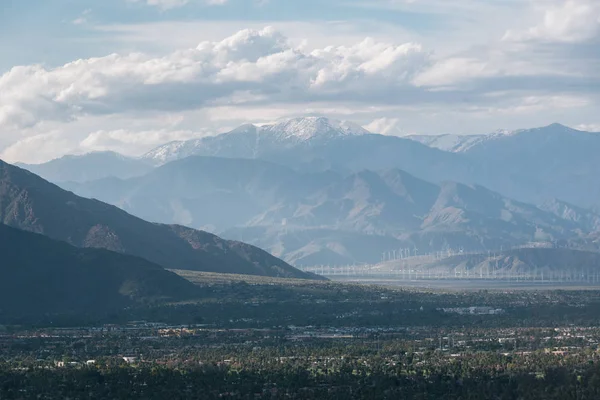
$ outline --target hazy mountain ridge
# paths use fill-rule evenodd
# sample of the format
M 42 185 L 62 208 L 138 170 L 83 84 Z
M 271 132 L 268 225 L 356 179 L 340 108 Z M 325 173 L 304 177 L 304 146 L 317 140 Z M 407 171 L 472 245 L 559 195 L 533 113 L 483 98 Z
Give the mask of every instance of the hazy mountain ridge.
M 539 208 L 554 214 L 560 218 L 574 222 L 582 226 L 582 229 L 593 232 L 600 231 L 600 214 L 588 209 L 586 209 L 555 199 L 553 199 L 542 204 Z
M 228 133 L 184 142 L 173 142 L 152 150 L 139 160 L 133 160 L 148 169 L 148 164 L 157 165 L 195 155 L 235 158 L 258 159 L 274 162 L 304 172 L 320 172 L 331 170 L 345 173 L 366 170 L 400 169 L 433 183 L 451 181 L 481 185 L 508 197 L 529 203 L 540 204 L 555 197 L 586 209 L 600 206 L 600 187 L 597 183 L 597 177 L 600 173 L 600 134 L 579 131 L 557 124 L 535 129 L 524 129 L 510 132 L 500 131 L 487 135 L 464 136 L 448 135 L 421 137 L 396 137 L 373 134 L 355 124 L 323 118 L 299 118 L 268 126 L 244 125 Z M 61 161 L 67 167 L 68 173 L 53 175 L 50 165 L 41 165 L 32 170 L 51 177 L 54 182 L 81 181 L 86 179 L 72 172 L 86 169 L 80 165 L 89 155 L 75 160 L 65 159 Z M 110 175 L 121 177 L 128 171 L 110 173 L 111 167 L 106 161 L 102 177 Z
M 471 148 L 476 146 L 483 142 L 496 140 L 504 136 L 513 134 L 517 132 L 501 130 L 490 134 L 468 135 L 447 134 L 435 135 L 407 135 L 402 137 L 419 142 L 430 147 L 439 149 L 445 151 L 459 153 L 467 152 Z
M 191 157 L 161 166 L 144 177 L 122 182 L 103 180 L 99 185 L 91 183 L 72 188 L 83 196 L 96 197 L 119 204 L 128 211 L 145 218 L 168 223 L 176 221 L 184 214 L 191 227 L 212 226 L 216 231 L 239 240 L 247 240 L 293 262 L 306 264 L 309 259 L 318 259 L 315 254 L 322 253 L 324 258 L 351 261 L 375 261 L 388 246 L 418 246 L 424 251 L 440 249 L 445 246 L 463 246 L 473 250 L 491 247 L 510 246 L 534 240 L 554 240 L 570 238 L 585 228 L 579 222 L 503 196 L 480 186 L 448 182 L 438 185 L 425 181 L 398 169 L 349 173 L 330 172 L 318 173 L 302 173 L 283 166 L 259 160 L 204 157 Z M 370 251 L 363 246 L 344 244 L 345 240 L 356 241 L 358 237 L 368 241 L 372 247 Z
M 61 189 L 29 172 L 0 161 L 0 222 L 21 229 L 46 235 L 54 239 L 65 241 L 77 247 L 99 247 L 141 257 L 167 268 L 243 274 L 307 278 L 313 277 L 297 270 L 280 260 L 253 246 L 227 241 L 206 232 L 190 232 L 185 228 L 150 223 L 133 216 L 118 208 L 101 202 L 80 197 Z
M 338 258 L 340 262 L 362 261 L 366 246 L 357 246 L 358 238 L 371 244 L 373 255 L 383 248 L 372 239 L 394 246 L 416 246 L 424 250 L 447 247 L 494 248 L 532 241 L 574 240 L 588 248 L 595 245 L 589 235 L 599 228 L 597 215 L 584 209 L 598 202 L 600 191 L 597 181 L 600 171 L 598 134 L 581 132 L 556 124 L 540 128 L 469 137 L 458 152 L 441 151 L 410 139 L 373 134 L 353 124 L 322 118 L 300 118 L 269 126 L 245 125 L 222 135 L 166 145 L 149 154 L 159 164 L 172 159 L 176 160 L 139 177 L 124 180 L 111 177 L 88 183 L 61 183 L 65 187 L 87 197 L 97 197 L 146 219 L 180 224 L 227 235 L 231 238 L 247 240 L 289 260 L 302 260 L 320 253 L 324 259 Z M 556 197 L 562 205 L 532 207 Z M 407 188 L 409 180 L 417 187 Z
M 152 165 L 146 161 L 124 156 L 114 152 L 93 152 L 82 155 L 69 155 L 41 164 L 31 164 L 17 163 L 16 165 L 22 168 L 30 171 L 43 178 L 53 182 L 83 182 L 96 180 L 109 177 L 116 177 L 125 179 L 143 175 L 152 169 Z
M 481 180 L 489 179 L 494 184 L 493 189 L 511 197 L 526 198 L 531 202 L 540 203 L 555 198 L 586 208 L 598 205 L 600 197 L 600 186 L 597 181 L 600 174 L 600 159 L 597 155 L 600 151 L 600 133 L 583 132 L 558 124 L 553 124 L 546 127 L 519 131 L 511 135 L 507 135 L 493 141 L 481 142 L 463 154 L 481 166 Z
M 328 131 L 315 126 L 299 118 L 288 123 L 287 127 L 302 126 L 294 132 L 278 135 L 261 133 L 261 127 L 244 126 L 226 134 L 170 146 L 151 152 L 146 156 L 151 159 L 157 151 L 170 153 L 166 161 L 194 155 L 258 159 L 270 161 L 303 171 L 322 171 L 330 169 L 341 171 L 377 170 L 397 168 L 437 184 L 448 180 L 471 184 L 479 184 L 514 199 L 537 204 L 553 198 L 559 198 L 582 207 L 598 206 L 600 196 L 600 185 L 596 185 L 600 167 L 597 155 L 600 150 L 600 134 L 579 131 L 557 124 L 539 128 L 510 131 L 498 131 L 488 135 L 463 136 L 455 135 L 394 137 L 374 134 L 356 128 L 351 135 L 338 127 L 343 123 L 325 119 L 320 120 L 326 126 L 333 127 Z M 309 136 L 309 141 L 300 139 Z

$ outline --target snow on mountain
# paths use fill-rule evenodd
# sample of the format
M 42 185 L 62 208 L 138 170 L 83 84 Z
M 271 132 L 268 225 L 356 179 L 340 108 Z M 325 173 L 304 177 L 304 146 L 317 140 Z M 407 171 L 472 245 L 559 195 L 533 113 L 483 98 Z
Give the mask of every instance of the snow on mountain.
M 180 158 L 180 154 L 186 153 L 189 149 L 198 147 L 201 143 L 202 139 L 195 139 L 188 141 L 174 141 L 160 146 L 150 151 L 142 156 L 143 159 L 146 159 L 158 164 L 163 164 L 174 160 Z
M 519 133 L 520 131 L 499 130 L 489 134 L 477 135 L 460 135 L 452 134 L 430 135 L 408 135 L 404 137 L 421 143 L 431 147 L 445 151 L 459 153 L 466 152 L 473 147 L 487 141 L 492 141 L 507 136 Z
M 321 117 L 306 117 L 293 119 L 270 125 L 257 126 L 250 124 L 243 125 L 229 132 L 214 136 L 191 140 L 183 142 L 179 141 L 169 143 L 152 150 L 144 155 L 143 158 L 159 165 L 175 160 L 195 155 L 220 155 L 224 153 L 234 155 L 238 157 L 253 157 L 263 148 L 285 148 L 301 144 L 317 142 L 322 143 L 337 137 L 363 135 L 371 133 L 359 125 L 348 121 L 342 121 Z
M 281 140 L 307 141 L 314 139 L 323 139 L 342 136 L 348 136 L 368 134 L 371 133 L 359 125 L 348 121 L 344 121 L 334 120 L 322 117 L 307 117 L 303 118 L 297 118 L 273 125 L 261 126 L 261 133 L 265 134 L 269 134 Z

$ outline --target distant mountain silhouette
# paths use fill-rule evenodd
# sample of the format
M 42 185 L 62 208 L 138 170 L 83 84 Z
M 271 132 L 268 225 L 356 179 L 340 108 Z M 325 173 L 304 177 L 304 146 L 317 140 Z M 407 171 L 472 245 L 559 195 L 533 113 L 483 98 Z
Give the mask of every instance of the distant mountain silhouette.
M 538 203 L 558 198 L 581 207 L 600 206 L 600 186 L 597 181 L 600 174 L 600 133 L 586 132 L 570 128 L 560 124 L 552 124 L 541 128 L 519 130 L 511 132 L 497 132 L 489 135 L 467 136 L 455 136 L 450 140 L 447 135 L 427 137 L 411 137 L 414 139 L 432 146 L 459 153 L 468 157 L 479 172 L 472 177 L 471 181 L 477 182 L 511 197 Z
M 109 177 L 128 178 L 143 175 L 152 169 L 152 165 L 146 161 L 128 157 L 112 152 L 93 152 L 81 155 L 69 155 L 41 164 L 31 164 L 17 163 L 16 165 L 32 172 L 51 182 L 85 182 Z

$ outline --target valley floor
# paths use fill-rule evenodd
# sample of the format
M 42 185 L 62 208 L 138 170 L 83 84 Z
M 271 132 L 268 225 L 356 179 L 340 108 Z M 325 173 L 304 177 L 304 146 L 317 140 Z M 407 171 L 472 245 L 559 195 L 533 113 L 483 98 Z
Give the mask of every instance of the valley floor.
M 558 290 L 497 287 L 493 290 L 459 289 L 455 286 L 431 289 L 391 285 L 389 281 L 371 281 L 369 285 L 346 282 L 296 280 L 175 271 L 205 290 L 203 299 L 169 304 L 149 304 L 85 322 L 72 316 L 54 316 L 52 320 L 0 326 L 0 399 L 398 399 L 600 399 L 600 290 Z
M 572 282 L 517 280 L 477 279 L 453 279 L 449 278 L 445 279 L 398 279 L 394 277 L 387 278 L 383 277 L 379 278 L 371 276 L 328 276 L 328 278 L 334 281 L 344 283 L 351 283 L 397 287 L 454 290 L 458 291 L 465 290 L 477 291 L 480 290 L 522 290 L 526 291 L 533 290 L 600 290 L 600 283 Z

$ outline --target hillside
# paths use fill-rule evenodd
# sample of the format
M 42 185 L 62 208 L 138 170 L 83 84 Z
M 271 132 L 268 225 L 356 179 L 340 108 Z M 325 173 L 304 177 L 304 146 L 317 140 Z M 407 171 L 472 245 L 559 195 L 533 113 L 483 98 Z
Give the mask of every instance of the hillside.
M 255 247 L 241 243 L 224 240 L 212 234 L 171 225 L 154 224 L 135 217 L 114 206 L 77 196 L 54 185 L 29 172 L 0 161 L 0 222 L 21 229 L 43 234 L 54 239 L 67 242 L 77 247 L 102 248 L 143 258 L 167 268 L 279 277 L 314 278 Z
M 2 259 L 0 266 L 0 320 L 13 317 L 26 318 L 32 316 L 56 313 L 63 314 L 103 314 L 136 304 L 157 301 L 168 301 L 188 299 L 199 296 L 199 290 L 195 285 L 157 265 L 140 258 L 116 253 L 101 249 L 80 249 L 63 242 L 53 240 L 41 235 L 23 231 L 0 224 L 0 252 Z
M 541 203 L 557 198 L 581 207 L 599 206 L 600 190 L 596 179 L 600 171 L 600 163 L 597 155 L 600 150 L 600 133 L 588 132 L 573 129 L 560 124 L 552 124 L 544 127 L 518 130 L 511 132 L 496 132 L 491 134 L 466 136 L 453 135 L 411 136 L 407 137 L 434 148 L 465 155 L 476 169 L 469 179 L 511 197 L 530 202 Z
M 597 155 L 600 150 L 600 134 L 575 130 L 559 124 L 554 124 L 540 128 L 511 131 L 498 131 L 490 134 L 469 136 L 451 135 L 395 137 L 374 134 L 352 124 L 323 118 L 299 118 L 271 126 L 261 127 L 246 125 L 228 133 L 187 142 L 177 142 L 168 144 L 148 153 L 144 159 L 157 165 L 194 155 L 258 159 L 274 162 L 303 172 L 329 170 L 358 172 L 363 170 L 400 169 L 433 183 L 452 181 L 481 185 L 511 198 L 538 205 L 555 197 L 580 207 L 599 207 L 600 190 L 596 178 L 600 172 L 600 166 Z
M 109 179 L 67 187 L 86 197 L 98 197 L 143 218 L 168 223 L 180 223 L 194 228 L 207 229 L 233 239 L 251 242 L 296 265 L 343 264 L 358 262 L 378 262 L 383 252 L 404 247 L 418 247 L 422 252 L 439 251 L 449 247 L 476 251 L 491 248 L 507 247 L 538 240 L 568 239 L 591 226 L 582 219 L 567 218 L 567 214 L 549 211 L 505 197 L 481 186 L 447 182 L 436 184 L 418 178 L 400 169 L 351 172 L 299 172 L 284 166 L 259 160 L 194 156 L 169 163 L 142 177 L 126 180 Z
M 600 277 L 600 253 L 561 248 L 525 248 L 510 251 L 488 254 L 469 254 L 452 256 L 432 263 L 422 265 L 419 269 L 444 272 L 468 272 L 472 274 L 492 275 L 525 274 L 531 276 L 540 276 L 543 272 L 547 279 L 551 277 L 569 277 L 574 275 L 596 277 Z
M 320 117 L 305 117 L 292 119 L 271 125 L 259 126 L 248 124 L 223 134 L 182 142 L 173 142 L 160 146 L 144 155 L 141 159 L 132 159 L 113 153 L 93 153 L 81 156 L 68 156 L 40 165 L 28 165 L 24 167 L 56 183 L 73 182 L 77 183 L 104 178 L 126 179 L 149 172 L 153 167 L 192 156 L 204 156 L 262 160 L 276 163 L 303 172 L 321 172 L 331 170 L 345 173 L 366 170 L 399 169 L 436 184 L 449 181 L 481 185 L 511 198 L 530 203 L 540 204 L 555 198 L 586 208 L 599 206 L 600 190 L 595 182 L 600 170 L 596 155 L 600 150 L 600 134 L 580 131 L 558 124 L 532 129 L 494 132 L 490 134 L 464 136 L 447 134 L 437 135 L 397 137 L 374 134 L 353 123 Z
M 293 119 L 270 125 L 258 126 L 250 124 L 241 126 L 229 132 L 214 136 L 191 140 L 183 142 L 179 141 L 168 143 L 150 151 L 141 158 L 146 161 L 158 165 L 196 155 L 238 158 L 261 158 L 280 151 L 300 147 L 315 147 L 339 138 L 371 134 L 366 130 L 352 122 L 334 120 L 322 117 L 306 117 Z

